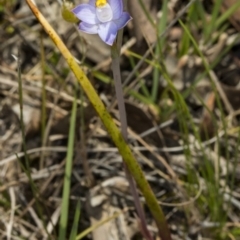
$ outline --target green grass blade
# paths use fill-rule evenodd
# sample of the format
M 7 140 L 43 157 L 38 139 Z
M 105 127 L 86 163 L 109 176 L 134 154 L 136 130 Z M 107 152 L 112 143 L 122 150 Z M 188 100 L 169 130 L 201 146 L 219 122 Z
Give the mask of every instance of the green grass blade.
M 138 81 L 140 82 L 141 89 L 145 97 L 150 98 L 151 98 L 149 91 L 143 79 L 140 79 L 140 73 L 137 70 L 135 74 L 137 79 L 139 79 Z M 130 55 L 128 55 L 129 61 L 131 65 L 132 69 L 135 69 L 133 68 L 137 65 L 135 65 L 135 61 L 133 57 Z
M 207 24 L 206 13 L 204 8 L 202 2 L 198 1 L 195 4 L 197 5 L 195 9 L 197 11 L 199 18 L 201 21 L 202 26 L 203 30 L 204 39 L 208 38 L 207 37 L 208 31 L 207 25 L 208 26 Z M 207 27 L 204 27 L 205 26 Z
M 206 168 L 204 179 L 206 179 L 208 191 L 208 197 L 210 213 L 213 220 L 214 221 L 219 221 L 222 225 L 226 220 L 227 215 L 226 212 L 220 211 L 224 200 L 223 199 L 220 195 L 219 192 L 219 186 L 218 181 L 215 181 L 215 179 L 211 177 L 214 176 L 215 172 L 214 171 L 209 164 L 209 161 L 207 160 L 208 156 L 206 156 L 205 166 Z M 188 35 L 193 45 L 195 50 L 202 60 L 204 68 L 209 76 L 210 82 L 216 98 L 217 107 L 219 107 L 221 120 L 225 134 L 226 137 L 227 135 L 227 126 L 222 105 L 220 101 L 219 94 L 219 88 L 217 89 L 216 85 L 217 83 L 213 81 L 212 76 L 210 72 L 210 67 L 203 54 L 199 48 L 197 43 L 193 37 L 184 23 L 180 20 L 179 19 L 180 24 Z M 228 146 L 228 138 L 224 138 L 225 146 Z M 219 167 L 220 165 L 220 157 L 218 154 L 217 163 Z M 228 148 L 226 154 L 226 159 L 229 160 L 229 155 Z M 202 153 L 204 154 L 204 149 L 202 149 Z
M 18 66 L 18 77 L 19 91 L 19 95 L 20 115 L 20 125 L 22 137 L 22 142 L 24 154 L 25 163 L 25 167 L 24 165 L 18 157 L 16 153 L 16 155 L 20 165 L 21 165 L 21 167 L 25 173 L 29 181 L 30 185 L 34 198 L 36 202 L 36 207 L 41 220 L 42 220 L 42 223 L 43 227 L 49 237 L 49 234 L 46 228 L 45 220 L 43 216 L 42 205 L 43 204 L 40 204 L 38 196 L 39 194 L 38 190 L 35 184 L 31 175 L 31 171 L 29 158 L 27 152 L 27 148 L 25 136 L 25 128 L 23 110 L 23 90 L 22 83 L 21 64 L 19 57 L 20 58 L 19 56 L 17 60 Z
M 215 28 L 217 28 L 230 17 L 233 13 L 239 9 L 240 5 L 240 1 L 238 1 L 229 8 L 216 20 L 215 24 Z
M 215 29 L 217 29 L 218 26 L 216 25 L 216 21 L 218 17 L 222 3 L 223 0 L 215 0 L 215 4 L 214 4 L 212 13 L 211 17 L 211 21 L 205 26 L 206 28 L 206 32 L 207 32 L 206 36 L 206 40 L 207 40 L 211 37 L 212 33 Z
M 74 143 L 75 133 L 76 119 L 77 107 L 76 94 L 75 92 L 75 97 L 73 102 L 71 114 L 70 126 L 68 138 L 68 147 L 66 160 L 65 171 L 64 181 L 62 199 L 61 214 L 59 230 L 59 240 L 64 240 L 66 239 L 66 235 L 68 219 L 69 198 L 70 192 L 71 177 L 72 169 L 72 162 L 74 150 Z
M 92 71 L 91 74 L 96 78 L 104 83 L 108 84 L 112 82 L 113 82 L 112 78 L 103 73 L 99 71 Z
M 73 225 L 71 231 L 70 238 L 68 239 L 72 240 L 75 240 L 77 235 L 78 224 L 79 222 L 81 211 L 81 204 L 79 199 L 76 206 L 76 207 L 74 219 Z
M 112 220 L 116 218 L 124 212 L 117 212 L 115 213 L 111 216 L 96 223 L 85 230 L 76 237 L 76 240 L 78 240 L 82 239 L 90 233 L 99 227 Z
M 142 0 L 138 0 L 139 3 L 141 7 L 144 12 L 144 13 L 148 20 L 155 29 L 156 27 L 156 26 L 153 19 L 152 18 L 149 12 L 146 8 Z
M 163 2 L 162 10 L 162 14 L 161 18 L 158 23 L 157 36 L 158 36 L 166 29 L 167 23 L 167 12 L 168 14 L 167 2 L 169 1 L 165 0 Z M 158 92 L 159 88 L 160 72 L 158 67 L 154 68 L 153 77 L 153 82 L 151 96 L 153 102 L 156 102 L 157 100 Z M 155 57 L 158 64 L 159 61 L 160 63 L 163 58 L 163 54 L 162 50 L 164 46 L 165 39 L 163 38 L 158 38 L 158 40 L 155 52 Z

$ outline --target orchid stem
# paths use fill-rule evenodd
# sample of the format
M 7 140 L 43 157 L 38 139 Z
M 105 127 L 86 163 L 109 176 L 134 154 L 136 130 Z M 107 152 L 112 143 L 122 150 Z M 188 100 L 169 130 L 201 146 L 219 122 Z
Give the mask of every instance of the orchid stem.
M 122 85 L 120 69 L 120 49 L 122 41 L 122 30 L 120 30 L 119 33 L 117 40 L 117 44 L 116 41 L 111 48 L 112 58 L 112 68 L 115 88 L 118 105 L 121 126 L 121 130 L 123 137 L 127 143 L 128 137 L 127 126 L 127 121 L 125 105 L 124 100 L 124 95 Z M 147 225 L 143 208 L 142 207 L 137 189 L 136 184 L 126 165 L 123 160 L 123 165 L 127 179 L 128 179 L 130 188 L 134 201 L 135 205 L 140 221 L 141 227 L 141 231 L 145 238 L 149 240 L 153 240 L 153 239 L 148 229 L 147 230 Z

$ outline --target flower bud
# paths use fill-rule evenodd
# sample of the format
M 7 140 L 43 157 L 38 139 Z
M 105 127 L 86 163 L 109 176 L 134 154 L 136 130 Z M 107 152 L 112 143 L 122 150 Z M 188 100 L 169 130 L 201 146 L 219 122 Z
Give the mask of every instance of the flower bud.
M 72 2 L 65 0 L 64 0 L 62 5 L 61 12 L 63 19 L 68 22 L 73 23 L 78 23 L 79 21 L 79 19 L 73 14 L 71 10 L 75 7 L 74 6 Z

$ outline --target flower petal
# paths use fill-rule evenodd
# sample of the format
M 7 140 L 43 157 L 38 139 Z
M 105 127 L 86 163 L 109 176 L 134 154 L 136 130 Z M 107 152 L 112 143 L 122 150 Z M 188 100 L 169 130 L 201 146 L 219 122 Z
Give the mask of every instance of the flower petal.
M 117 31 L 118 31 L 117 25 L 113 22 L 109 22 L 105 23 L 99 24 L 98 33 L 100 37 L 106 44 L 111 45 L 112 45 L 117 35 Z
M 124 27 L 132 18 L 129 14 L 130 13 L 124 12 L 123 12 L 119 19 L 115 20 L 114 21 L 114 22 L 117 26 L 118 30 Z
M 97 34 L 98 32 L 98 27 L 99 26 L 90 24 L 83 22 L 82 21 L 79 25 L 79 28 L 80 30 L 89 34 Z
M 95 7 L 96 0 L 89 0 L 88 4 L 94 6 Z
M 95 7 L 91 5 L 87 4 L 80 4 L 71 11 L 76 15 L 77 19 L 78 18 L 82 21 L 87 23 L 90 24 L 95 24 L 99 23 L 99 22 L 96 16 L 95 11 Z
M 123 9 L 123 3 L 122 1 L 124 0 L 108 0 L 108 2 L 111 7 L 113 14 L 113 19 L 117 19 L 122 15 Z

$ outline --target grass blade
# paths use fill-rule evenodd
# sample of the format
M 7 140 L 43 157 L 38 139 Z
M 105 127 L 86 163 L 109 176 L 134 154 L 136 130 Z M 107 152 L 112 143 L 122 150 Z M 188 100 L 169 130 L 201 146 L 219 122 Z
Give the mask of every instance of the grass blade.
M 80 207 L 81 208 L 80 200 L 78 200 L 76 207 L 75 213 L 74 220 L 70 236 L 69 240 L 70 238 L 70 240 L 74 240 L 76 239 L 78 226 L 80 215 L 81 211 Z
M 62 200 L 63 198 L 61 210 L 61 214 L 59 230 L 59 240 L 65 240 L 66 238 L 66 234 L 68 219 L 69 196 L 70 192 L 71 177 L 72 169 L 72 163 L 74 148 L 75 129 L 76 121 L 77 105 L 76 96 L 76 92 L 72 107 L 70 125 L 68 140 L 68 147 L 66 160 L 65 171 Z
M 167 23 L 167 12 L 168 14 L 167 1 L 165 0 L 163 2 L 162 10 L 162 14 L 161 18 L 158 23 L 157 36 L 158 36 L 163 32 L 164 32 L 164 29 L 166 29 Z M 153 82 L 151 95 L 153 103 L 154 102 L 156 102 L 159 89 L 160 72 L 158 68 L 154 68 L 153 77 Z M 161 62 L 161 59 L 163 59 L 163 54 L 162 50 L 165 42 L 164 40 L 165 40 L 164 38 L 160 38 L 158 37 L 157 44 L 155 51 L 155 53 L 156 63 Z

